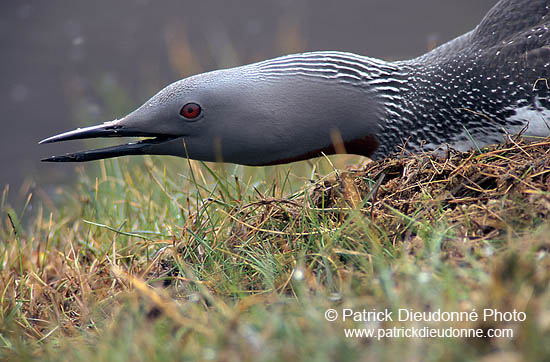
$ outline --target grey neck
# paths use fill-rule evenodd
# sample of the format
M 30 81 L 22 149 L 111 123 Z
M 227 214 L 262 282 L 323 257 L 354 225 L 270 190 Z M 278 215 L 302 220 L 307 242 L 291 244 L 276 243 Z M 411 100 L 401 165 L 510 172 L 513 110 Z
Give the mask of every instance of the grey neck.
M 483 51 L 465 52 L 450 52 L 449 49 L 460 49 L 471 34 L 467 34 L 421 57 L 406 61 L 389 62 L 348 53 L 336 52 L 317 52 L 293 55 L 255 64 L 263 77 L 278 79 L 284 76 L 301 77 L 323 82 L 337 83 L 344 87 L 357 88 L 369 94 L 370 100 L 375 99 L 378 118 L 376 136 L 379 145 L 375 152 L 369 156 L 376 158 L 395 152 L 403 145 L 411 151 L 434 150 L 446 144 L 458 150 L 464 150 L 502 141 L 503 134 L 520 132 L 526 125 L 527 119 L 518 113 L 518 109 L 546 112 L 549 108 L 548 90 L 544 87 L 532 87 L 541 74 L 527 69 L 527 64 L 518 63 L 510 64 L 503 59 L 488 59 Z M 358 105 L 349 103 L 344 107 L 351 110 Z M 533 136 L 545 132 L 532 128 Z M 352 145 L 353 140 L 345 139 L 347 145 Z M 363 134 L 355 134 L 358 140 Z

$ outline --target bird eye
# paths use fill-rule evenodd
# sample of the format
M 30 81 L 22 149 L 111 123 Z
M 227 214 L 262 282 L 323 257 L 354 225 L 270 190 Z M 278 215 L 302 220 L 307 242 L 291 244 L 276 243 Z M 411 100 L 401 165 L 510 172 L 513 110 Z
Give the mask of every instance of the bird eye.
M 180 115 L 188 119 L 193 119 L 197 118 L 200 114 L 201 112 L 201 108 L 198 104 L 194 103 L 187 103 L 182 107 L 180 111 Z

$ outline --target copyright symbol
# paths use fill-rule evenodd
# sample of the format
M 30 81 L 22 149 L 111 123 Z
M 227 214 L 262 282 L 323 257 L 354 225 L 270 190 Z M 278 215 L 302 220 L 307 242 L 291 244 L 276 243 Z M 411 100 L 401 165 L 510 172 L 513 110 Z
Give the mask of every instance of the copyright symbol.
M 325 313 L 325 319 L 330 322 L 335 321 L 338 317 L 338 312 L 334 309 L 328 309 Z

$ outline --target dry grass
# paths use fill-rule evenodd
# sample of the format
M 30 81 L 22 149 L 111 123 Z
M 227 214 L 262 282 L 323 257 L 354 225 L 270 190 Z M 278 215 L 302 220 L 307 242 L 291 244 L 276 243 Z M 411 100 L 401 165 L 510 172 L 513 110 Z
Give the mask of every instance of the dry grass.
M 327 359 L 378 359 L 388 355 L 421 360 L 499 358 L 536 359 L 550 352 L 543 341 L 550 337 L 550 242 L 548 224 L 550 208 L 550 139 L 528 144 L 515 140 L 480 152 L 452 153 L 446 158 L 419 155 L 368 163 L 359 170 L 335 171 L 306 184 L 277 168 L 271 182 L 256 171 L 233 169 L 236 178 L 200 163 L 191 163 L 186 175 L 171 175 L 148 159 L 142 172 L 127 162 L 104 162 L 97 179 L 83 177 L 80 188 L 48 213 L 44 207 L 36 207 L 33 216 L 16 212 L 2 202 L 0 298 L 0 350 L 5 359 L 149 359 L 182 358 L 233 360 Z M 328 307 L 413 309 L 421 311 L 438 309 L 451 311 L 489 308 L 526 311 L 529 320 L 521 323 L 466 323 L 466 327 L 492 328 L 509 326 L 515 330 L 514 339 L 389 339 L 382 341 L 344 338 L 343 327 L 365 327 L 358 322 L 327 322 L 322 315 Z

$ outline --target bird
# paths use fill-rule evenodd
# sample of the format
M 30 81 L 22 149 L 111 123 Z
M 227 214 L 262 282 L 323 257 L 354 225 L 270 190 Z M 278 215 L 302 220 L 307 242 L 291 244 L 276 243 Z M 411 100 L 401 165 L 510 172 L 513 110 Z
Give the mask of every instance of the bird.
M 499 0 L 474 29 L 416 58 L 391 62 L 347 52 L 319 51 L 293 54 L 251 64 L 194 75 L 168 85 L 134 111 L 119 119 L 67 132 L 42 140 L 41 144 L 70 140 L 103 137 L 141 137 L 145 139 L 126 144 L 50 157 L 42 160 L 48 162 L 81 162 L 130 155 L 170 155 L 205 161 L 216 161 L 255 166 L 282 164 L 343 152 L 379 159 L 397 154 L 405 149 L 409 152 L 438 152 L 445 148 L 465 151 L 501 142 L 509 135 L 521 134 L 527 137 L 545 137 L 550 135 L 550 0 Z

